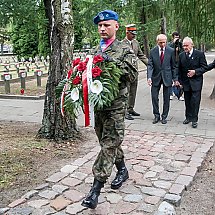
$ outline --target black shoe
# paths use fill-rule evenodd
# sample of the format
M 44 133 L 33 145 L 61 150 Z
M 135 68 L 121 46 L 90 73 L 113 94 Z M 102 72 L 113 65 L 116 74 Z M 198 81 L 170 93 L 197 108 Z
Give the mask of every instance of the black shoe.
M 167 120 L 166 119 L 162 119 L 161 122 L 163 124 L 167 124 Z
M 160 118 L 158 117 L 156 117 L 154 118 L 152 123 L 155 124 L 159 122 L 160 120 Z
M 125 114 L 125 119 L 130 120 L 134 120 L 134 118 L 128 113 Z
M 185 119 L 183 122 L 183 124 L 189 124 L 190 122 L 190 120 L 189 119 Z
M 117 164 L 116 165 L 118 171 L 115 178 L 112 182 L 111 185 L 111 189 L 115 189 L 113 190 L 120 188 L 122 186 L 123 182 L 125 182 L 129 177 L 128 171 L 125 165 L 124 160 L 123 161 Z
M 133 110 L 127 112 L 130 113 L 128 114 L 135 116 L 139 116 L 141 115 Z
M 197 122 L 192 122 L 192 126 L 193 128 L 197 128 L 198 124 Z
M 88 208 L 95 209 L 97 207 L 98 201 L 98 197 L 100 194 L 101 188 L 104 187 L 104 183 L 101 182 L 95 179 L 94 178 L 94 182 L 92 187 L 90 191 L 86 197 L 82 202 L 81 205 Z

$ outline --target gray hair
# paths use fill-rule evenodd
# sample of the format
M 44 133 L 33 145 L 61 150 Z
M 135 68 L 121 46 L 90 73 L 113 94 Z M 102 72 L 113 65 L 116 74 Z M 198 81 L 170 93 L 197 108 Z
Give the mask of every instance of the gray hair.
M 188 36 L 184 38 L 183 41 L 184 42 L 188 42 L 192 44 L 193 46 L 193 40 L 189 37 Z
M 158 36 L 157 34 L 156 41 L 157 41 L 161 39 L 163 39 L 167 40 L 167 36 L 164 34 L 159 34 Z

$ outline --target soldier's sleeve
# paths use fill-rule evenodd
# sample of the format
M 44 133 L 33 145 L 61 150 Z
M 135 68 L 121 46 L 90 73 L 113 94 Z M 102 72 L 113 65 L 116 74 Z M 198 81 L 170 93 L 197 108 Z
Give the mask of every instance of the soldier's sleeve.
M 213 62 L 208 65 L 207 70 L 208 71 L 213 69 L 214 67 L 215 69 L 215 59 Z
M 148 62 L 148 58 L 146 57 L 142 51 L 140 46 L 138 41 L 138 51 L 137 56 L 147 67 Z
M 199 62 L 199 68 L 195 69 L 195 75 L 198 75 L 196 76 L 204 74 L 207 70 L 208 67 L 207 64 L 206 58 L 204 52 L 199 52 L 199 57 L 200 55 Z
M 123 51 L 121 67 L 123 70 L 126 77 L 129 82 L 132 82 L 136 80 L 138 76 L 137 63 L 137 59 L 133 51 L 128 47 L 123 47 Z

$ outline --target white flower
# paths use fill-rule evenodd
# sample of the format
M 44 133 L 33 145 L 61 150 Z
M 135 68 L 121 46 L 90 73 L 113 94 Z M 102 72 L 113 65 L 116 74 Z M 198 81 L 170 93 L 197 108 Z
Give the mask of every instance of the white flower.
M 75 89 L 74 87 L 72 91 L 71 92 L 71 98 L 74 102 L 78 100 L 79 98 L 79 91 L 77 87 Z
M 92 82 L 90 86 L 90 88 L 91 92 L 97 94 L 98 95 L 103 91 L 103 87 L 102 83 L 98 80 L 96 80 Z

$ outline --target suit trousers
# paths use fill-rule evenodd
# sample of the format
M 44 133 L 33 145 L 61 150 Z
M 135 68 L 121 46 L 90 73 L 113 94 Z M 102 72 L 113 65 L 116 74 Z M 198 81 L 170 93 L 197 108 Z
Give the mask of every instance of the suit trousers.
M 125 102 L 123 107 L 116 110 L 100 111 L 95 114 L 95 130 L 100 143 L 101 149 L 95 161 L 92 169 L 94 177 L 97 180 L 105 183 L 107 179 L 111 174 L 114 164 L 123 161 L 124 155 L 121 145 L 124 137 L 125 125 L 124 121 L 125 113 Z
M 130 83 L 128 87 L 128 95 L 129 93 L 128 101 L 128 105 L 127 109 L 128 111 L 132 111 L 134 108 L 136 97 L 137 89 L 138 81 L 138 77 L 134 82 Z
M 159 103 L 159 93 L 161 86 L 162 85 L 163 87 L 163 109 L 162 116 L 161 114 L 162 119 L 166 119 L 168 115 L 169 111 L 170 103 L 170 98 L 171 86 L 167 87 L 163 84 L 162 83 L 162 80 L 158 86 L 153 86 L 152 84 L 151 91 L 151 95 L 153 108 L 153 112 L 154 116 L 160 118 Z
M 191 89 L 188 91 L 184 91 L 185 107 L 185 115 L 186 119 L 190 120 L 192 122 L 197 122 L 198 120 L 198 116 L 200 104 L 201 98 L 201 90 L 197 91 L 192 91 Z

